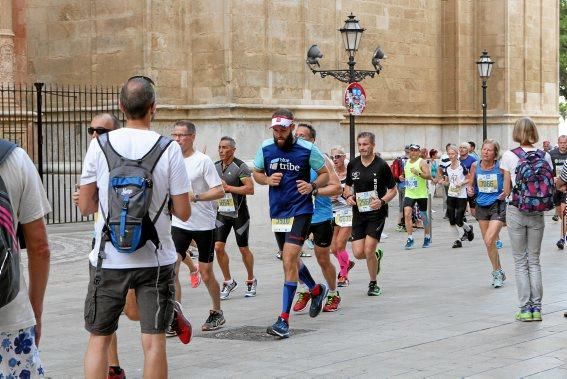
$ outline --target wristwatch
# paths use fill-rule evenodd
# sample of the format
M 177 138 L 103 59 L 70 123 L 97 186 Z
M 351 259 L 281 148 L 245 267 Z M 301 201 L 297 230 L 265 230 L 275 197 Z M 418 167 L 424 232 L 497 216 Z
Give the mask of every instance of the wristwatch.
M 193 200 L 194 204 L 195 203 L 199 200 L 199 194 L 195 194 Z
M 317 185 L 315 181 L 311 182 L 310 184 L 312 187 L 312 192 L 316 191 L 317 189 Z

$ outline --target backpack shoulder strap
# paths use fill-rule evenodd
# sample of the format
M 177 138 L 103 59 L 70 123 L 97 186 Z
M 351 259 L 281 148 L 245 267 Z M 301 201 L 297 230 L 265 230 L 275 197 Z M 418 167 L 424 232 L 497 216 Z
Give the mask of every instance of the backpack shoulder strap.
M 520 146 L 516 148 L 511 151 L 520 158 L 524 158 L 526 157 L 526 153 Z
M 169 145 L 173 140 L 168 137 L 160 136 L 150 151 L 139 160 L 139 164 L 153 174 L 153 172 L 157 163 L 163 154 L 167 149 Z
M 543 159 L 545 159 L 545 152 L 543 150 L 539 149 L 538 150 L 537 148 L 536 153 L 538 156 L 539 157 Z
M 4 140 L 5 139 L 0 139 L 0 164 L 4 163 L 4 162 L 9 156 L 12 152 L 17 146 L 17 145 L 10 141 Z
M 117 153 L 110 143 L 108 133 L 105 133 L 96 138 L 102 151 L 106 159 L 108 165 L 109 173 L 113 168 L 117 167 L 122 160 L 126 158 Z

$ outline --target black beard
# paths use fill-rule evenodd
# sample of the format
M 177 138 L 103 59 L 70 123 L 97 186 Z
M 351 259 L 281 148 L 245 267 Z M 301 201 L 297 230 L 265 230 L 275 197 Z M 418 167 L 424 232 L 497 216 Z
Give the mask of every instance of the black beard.
M 280 149 L 285 150 L 290 150 L 295 142 L 294 137 L 292 133 L 290 133 L 286 138 L 284 142 L 283 146 L 280 146 L 277 139 L 274 136 L 274 142 Z

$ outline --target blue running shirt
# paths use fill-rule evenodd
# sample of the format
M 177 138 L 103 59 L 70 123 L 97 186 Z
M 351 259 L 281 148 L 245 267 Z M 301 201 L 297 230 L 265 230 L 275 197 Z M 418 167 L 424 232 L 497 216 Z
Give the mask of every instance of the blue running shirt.
M 311 222 L 313 224 L 315 224 L 330 220 L 333 218 L 333 214 L 332 203 L 331 198 L 327 196 L 316 196 L 314 200 L 314 213 Z M 315 181 L 318 176 L 316 172 L 311 168 L 311 182 Z
M 316 146 L 312 143 L 298 138 L 289 150 L 281 150 L 272 138 L 264 141 L 256 154 L 254 161 L 255 170 L 266 172 L 267 177 L 277 172 L 283 173 L 282 179 L 278 187 L 269 186 L 270 217 L 273 219 L 293 217 L 305 214 L 313 214 L 312 194 L 302 195 L 298 192 L 296 180 L 301 180 L 310 183 L 310 168 L 319 171 L 324 165 L 324 157 Z

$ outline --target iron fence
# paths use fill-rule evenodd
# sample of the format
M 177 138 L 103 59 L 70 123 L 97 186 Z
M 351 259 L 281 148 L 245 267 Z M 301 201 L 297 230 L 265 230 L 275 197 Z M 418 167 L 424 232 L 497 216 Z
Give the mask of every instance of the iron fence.
M 72 194 L 80 176 L 82 161 L 91 138 L 86 131 L 94 115 L 104 112 L 111 113 L 123 121 L 123 116 L 118 107 L 119 87 L 83 86 L 63 86 L 54 84 L 34 83 L 32 84 L 0 84 L 0 137 L 13 141 L 25 149 L 36 165 L 53 210 L 47 217 L 48 224 L 64 223 L 91 220 L 92 218 L 82 217 L 72 201 Z

